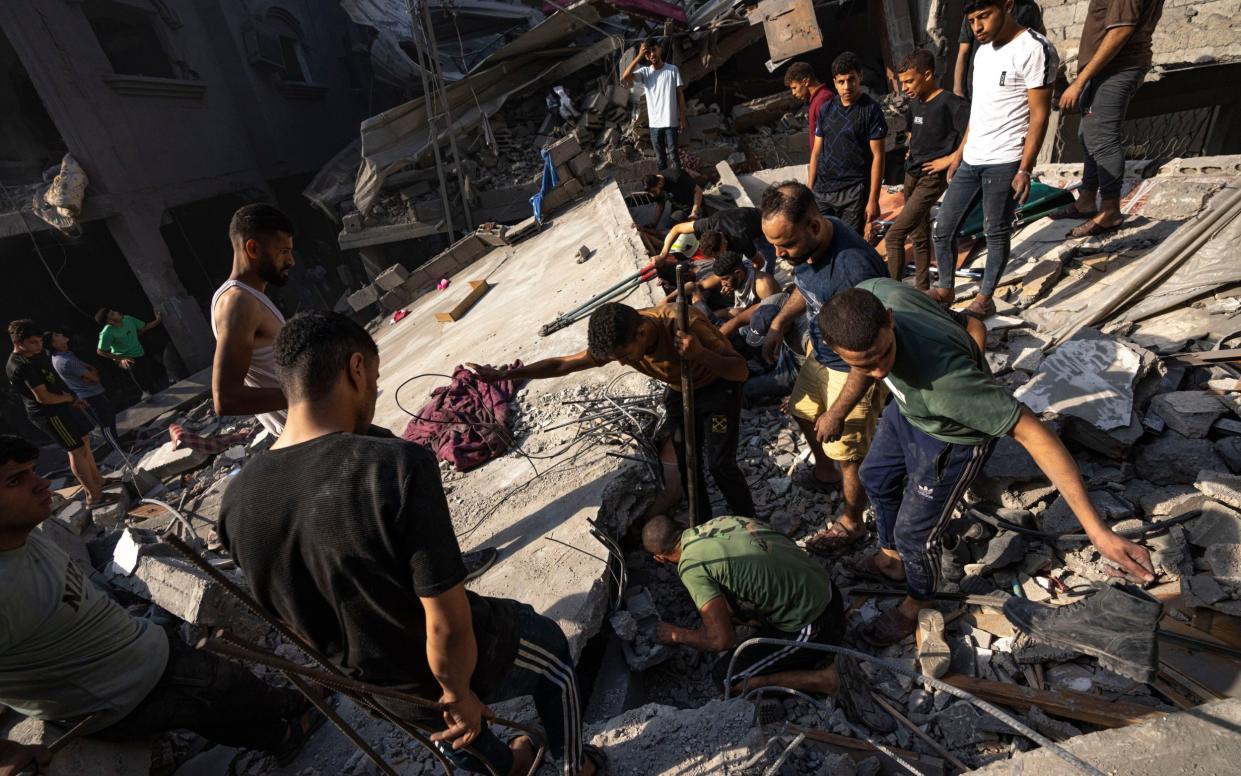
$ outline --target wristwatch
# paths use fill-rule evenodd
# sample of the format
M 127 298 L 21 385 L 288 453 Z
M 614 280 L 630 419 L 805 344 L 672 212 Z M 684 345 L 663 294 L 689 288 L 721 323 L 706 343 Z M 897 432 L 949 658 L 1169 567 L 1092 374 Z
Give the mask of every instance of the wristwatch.
M 1025 170 L 1019 169 L 1015 175 L 1025 175 L 1028 179 L 1032 174 L 1032 170 Z

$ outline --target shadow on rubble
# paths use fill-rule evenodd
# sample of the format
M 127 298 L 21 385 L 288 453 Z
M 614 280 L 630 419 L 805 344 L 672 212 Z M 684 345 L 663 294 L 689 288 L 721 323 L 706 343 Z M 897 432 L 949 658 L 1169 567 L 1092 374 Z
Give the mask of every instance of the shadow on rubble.
M 1142 261 L 1158 243 L 1168 238 L 1183 222 L 1175 221 L 1162 221 L 1140 218 L 1130 220 L 1123 229 L 1104 238 L 1087 240 L 1075 247 L 1070 254 L 1071 258 L 1079 263 L 1104 254 L 1113 254 L 1103 267 L 1096 267 L 1071 282 L 1062 281 L 1057 284 L 1050 295 L 1037 304 L 1041 307 L 1055 307 L 1080 294 L 1089 294 L 1097 290 L 1099 281 L 1105 278 L 1112 279 L 1122 270 L 1134 263 Z

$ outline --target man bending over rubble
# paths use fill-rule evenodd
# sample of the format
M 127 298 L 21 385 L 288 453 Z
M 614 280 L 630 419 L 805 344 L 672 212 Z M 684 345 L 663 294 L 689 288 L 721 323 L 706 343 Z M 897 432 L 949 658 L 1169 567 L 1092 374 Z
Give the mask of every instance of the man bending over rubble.
M 753 636 L 838 646 L 843 640 L 845 621 L 842 597 L 825 568 L 787 537 L 754 519 L 724 516 L 684 531 L 665 515 L 652 517 L 643 528 L 643 546 L 660 563 L 674 564 L 701 617 L 702 627 L 691 629 L 660 622 L 654 640 L 664 645 L 683 645 L 702 651 L 729 651 L 714 664 L 713 675 L 718 686 L 736 685 L 741 692 L 761 686 L 781 686 L 814 693 L 835 694 L 840 684 L 833 653 L 788 646 L 757 644 L 737 654 L 731 675 L 727 672 L 738 640 L 734 624 L 758 626 Z
M 861 636 L 879 647 L 897 643 L 916 630 L 920 610 L 935 608 L 934 596 L 940 575 L 940 538 L 963 494 L 987 461 L 999 436 L 1010 435 L 1024 447 L 1069 505 L 1096 549 L 1126 572 L 1148 583 L 1155 578 L 1147 550 L 1111 531 L 1089 499 L 1076 464 L 1057 436 L 992 377 L 982 351 L 957 322 L 928 296 L 900 282 L 885 278 L 866 281 L 826 302 L 819 316 L 819 328 L 826 340 L 851 368 L 847 383 L 838 396 L 831 412 L 842 413 L 881 379 L 896 399 L 886 409 L 859 475 L 876 513 L 880 552 L 860 562 L 858 571 L 908 586 L 905 600 L 864 626 Z
M 71 726 L 91 717 L 83 733 L 109 739 L 137 738 L 182 727 L 220 744 L 272 751 L 282 765 L 292 760 L 316 723 L 324 719 L 297 691 L 271 687 L 241 665 L 192 648 L 179 637 L 129 613 L 94 584 L 64 550 L 37 527 L 52 515 L 49 482 L 34 471 L 39 449 L 19 437 L 0 434 L 0 704 L 27 716 Z M 8 753 L 26 757 L 13 768 L 35 764 L 36 749 Z
M 486 383 L 501 380 L 529 380 L 563 376 L 617 361 L 669 386 L 665 398 L 666 421 L 672 429 L 682 487 L 687 487 L 686 455 L 682 433 L 681 358 L 689 364 L 693 380 L 696 437 L 700 449 L 693 451 L 697 461 L 699 504 L 695 522 L 702 523 L 712 518 L 704 468 L 709 468 L 713 479 L 733 514 L 754 517 L 754 506 L 747 480 L 736 460 L 743 395 L 742 387 L 749 373 L 745 361 L 698 309 L 690 307 L 690 332 L 678 332 L 675 306 L 667 305 L 639 310 L 620 303 L 605 303 L 590 315 L 588 331 L 588 349 L 575 354 L 549 358 L 516 368 L 468 364 Z
M 758 208 L 748 207 L 725 208 L 708 217 L 685 221 L 674 225 L 667 234 L 660 253 L 652 259 L 666 258 L 683 235 L 693 235 L 698 241 L 698 248 L 704 257 L 714 259 L 729 251 L 735 252 L 750 260 L 756 269 L 774 270 L 774 254 L 762 231 L 762 217 Z M 773 259 L 771 267 L 767 266 L 768 257 Z
M 244 573 L 260 605 L 293 627 L 346 673 L 362 681 L 406 691 L 444 704 L 443 718 L 398 702 L 388 704 L 391 711 L 439 730 L 432 739 L 461 768 L 476 773 L 525 774 L 533 760 L 534 746 L 524 735 L 506 746 L 484 723 L 495 716 L 485 704 L 532 694 L 553 754 L 562 761 L 564 776 L 593 775 L 602 755 L 583 749 L 575 672 L 568 644 L 557 624 L 518 601 L 477 596 L 464 588 L 465 573 L 434 454 L 371 424 L 378 392 L 379 354 L 366 330 L 339 313 L 313 312 L 299 315 L 286 322 L 273 344 L 276 374 L 289 404 L 287 424 L 275 444 L 244 467 L 227 489 L 221 506 L 220 537 Z

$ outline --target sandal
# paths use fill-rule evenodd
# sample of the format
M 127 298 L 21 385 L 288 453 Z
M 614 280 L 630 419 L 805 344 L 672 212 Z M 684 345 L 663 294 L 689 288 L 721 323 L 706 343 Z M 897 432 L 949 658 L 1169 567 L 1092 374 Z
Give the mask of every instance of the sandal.
M 1097 214 L 1097 210 L 1092 210 L 1088 212 L 1083 212 L 1078 209 L 1075 203 L 1071 203 L 1058 209 L 1047 215 L 1047 218 L 1054 220 L 1093 218 Z
M 823 555 L 840 553 L 857 543 L 865 539 L 868 533 L 864 526 L 857 535 L 851 536 L 846 528 L 838 522 L 834 522 L 807 540 L 805 544 L 806 549 L 814 553 Z
M 300 752 L 309 738 L 327 721 L 327 717 L 317 708 L 312 707 L 301 715 L 288 721 L 288 735 L 285 741 L 272 753 L 281 767 L 286 766 L 294 760 Z
M 892 576 L 883 571 L 878 564 L 879 553 L 873 553 L 860 559 L 854 560 L 846 564 L 847 569 L 856 577 L 867 579 L 888 585 L 893 584 L 905 584 L 904 576 L 898 577 Z
M 1105 226 L 1091 220 L 1069 231 L 1068 237 L 1075 239 L 1094 237 L 1103 235 L 1117 231 L 1123 227 L 1125 222 L 1123 220 L 1111 225 Z
M 900 643 L 917 631 L 918 622 L 916 618 L 911 618 L 902 613 L 899 606 L 895 606 L 863 624 L 858 633 L 861 638 L 870 644 L 877 647 L 885 647 Z
M 842 489 L 843 478 L 832 482 L 824 482 L 816 477 L 812 468 L 808 469 L 801 469 L 793 476 L 793 483 L 799 487 L 810 491 L 828 494 L 838 492 Z

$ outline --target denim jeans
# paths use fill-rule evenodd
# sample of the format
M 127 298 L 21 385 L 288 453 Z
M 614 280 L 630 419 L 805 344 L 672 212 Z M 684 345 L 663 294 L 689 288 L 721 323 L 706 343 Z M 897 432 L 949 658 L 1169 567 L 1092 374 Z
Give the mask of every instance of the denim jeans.
M 1119 200 L 1124 174 L 1124 157 L 1121 129 L 1129 103 L 1142 85 L 1146 68 L 1132 68 L 1113 73 L 1104 78 L 1092 78 L 1082 96 L 1081 106 L 1083 115 L 1079 127 L 1079 135 L 1085 154 L 1081 188 L 1091 191 L 1098 191 L 1104 200 Z
M 881 548 L 897 550 L 904 565 L 909 595 L 918 600 L 932 599 L 941 575 L 940 540 L 958 502 L 991 455 L 996 440 L 979 445 L 954 444 L 939 440 L 916 428 L 901 414 L 897 402 L 893 401 L 885 409 L 877 432 L 860 470 L 860 478 L 876 516 L 878 538 Z
M 657 167 L 660 171 L 669 168 L 680 169 L 679 150 L 679 129 L 675 127 L 656 128 L 652 127 L 650 131 L 651 140 L 656 154 Z
M 561 762 L 564 776 L 572 776 L 580 770 L 583 756 L 581 711 L 573 660 L 566 637 L 556 622 L 535 612 L 530 606 L 514 601 L 493 601 L 493 604 L 516 606 L 517 632 L 520 638 L 516 660 L 497 688 L 481 700 L 489 704 L 531 695 L 546 735 L 550 755 Z M 491 770 L 478 759 L 486 760 L 499 774 L 508 774 L 514 762 L 511 750 L 489 727 L 485 727 L 470 747 L 476 755 L 452 749 L 451 744 L 436 744 L 440 751 L 459 768 L 471 773 L 490 774 Z M 443 718 L 425 720 L 435 728 L 444 729 Z
M 1010 256 L 1012 225 L 1016 206 L 1011 186 L 1020 163 L 1016 161 L 1010 163 L 976 166 L 962 162 L 950 182 L 943 198 L 935 226 L 933 239 L 938 270 L 937 287 L 953 289 L 955 281 L 957 235 L 975 203 L 981 196 L 987 252 L 987 259 L 979 293 L 988 297 L 993 295 Z

